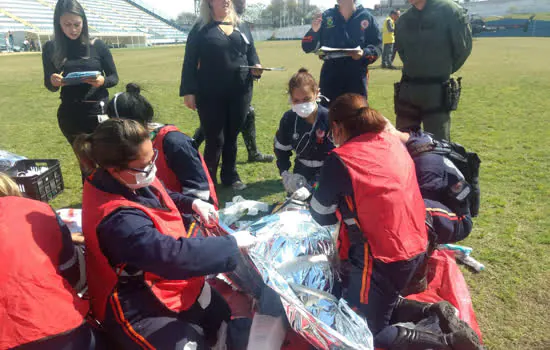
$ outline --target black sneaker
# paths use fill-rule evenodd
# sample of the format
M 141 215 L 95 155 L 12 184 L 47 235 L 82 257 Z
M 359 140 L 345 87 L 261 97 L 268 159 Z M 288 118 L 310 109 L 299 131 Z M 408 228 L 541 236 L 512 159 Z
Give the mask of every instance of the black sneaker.
M 274 158 L 274 156 L 273 155 L 263 154 L 259 152 L 257 154 L 251 157 L 252 156 L 249 156 L 248 161 L 250 163 L 259 162 L 264 163 L 268 163 L 273 162 Z

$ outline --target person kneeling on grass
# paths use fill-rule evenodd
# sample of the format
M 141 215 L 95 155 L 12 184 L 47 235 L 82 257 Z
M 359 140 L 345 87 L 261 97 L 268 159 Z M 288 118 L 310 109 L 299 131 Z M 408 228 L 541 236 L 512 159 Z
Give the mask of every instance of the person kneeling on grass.
M 480 350 L 481 346 L 477 335 L 467 324 L 457 318 L 451 305 L 445 302 L 434 304 L 410 302 L 400 298 L 400 293 L 408 284 L 425 259 L 428 240 L 425 223 L 425 209 L 416 178 L 414 163 L 398 136 L 386 131 L 387 121 L 380 113 L 370 107 L 364 97 L 356 94 L 346 94 L 337 98 L 330 106 L 329 121 L 335 144 L 339 146 L 328 156 L 322 169 L 317 189 L 313 194 L 310 211 L 314 219 L 321 225 L 332 225 L 338 222 L 336 211 L 340 210 L 343 223 L 348 228 L 345 240 L 350 243 L 346 248 L 341 244 L 339 249 L 346 249 L 348 271 L 343 274 L 344 286 L 343 298 L 367 318 L 368 326 L 374 336 L 374 345 L 378 348 L 393 350 L 411 349 L 466 350 Z M 437 316 L 444 335 L 394 325 L 403 322 L 416 322 L 432 314 Z
M 79 136 L 75 142 L 81 162 L 95 169 L 86 179 L 83 192 L 83 231 L 86 241 L 86 258 L 90 300 L 93 314 L 120 349 L 148 348 L 169 349 L 208 349 L 218 343 L 223 345 L 226 339 L 218 338 L 231 318 L 231 311 L 224 299 L 204 281 L 206 275 L 232 271 L 236 266 L 240 253 L 239 248 L 246 248 L 254 243 L 254 239 L 248 232 L 242 231 L 232 236 L 200 238 L 189 238 L 180 215 L 195 212 L 206 222 L 217 222 L 217 213 L 212 205 L 194 197 L 167 190 L 155 176 L 157 151 L 153 148 L 148 131 L 138 122 L 125 119 L 110 119 L 99 125 L 93 134 Z
M 292 106 L 291 110 L 286 111 L 282 118 L 274 140 L 274 150 L 277 160 L 276 164 L 282 177 L 283 184 L 287 193 L 293 193 L 302 186 L 311 185 L 316 181 L 327 154 L 335 147 L 328 137 L 328 111 L 325 107 L 318 105 L 319 91 L 317 83 L 311 74 L 305 68 L 301 68 L 297 73 L 293 75 L 288 84 L 289 101 Z M 296 156 L 293 172 L 290 171 L 291 165 L 290 158 L 294 150 Z

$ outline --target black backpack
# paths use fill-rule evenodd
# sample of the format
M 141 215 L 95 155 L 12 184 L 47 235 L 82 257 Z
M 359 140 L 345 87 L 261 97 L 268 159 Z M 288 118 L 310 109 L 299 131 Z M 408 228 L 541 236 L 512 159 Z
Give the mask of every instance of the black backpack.
M 479 174 L 481 161 L 477 154 L 473 152 L 467 152 L 462 145 L 445 140 L 441 141 L 433 139 L 433 135 L 429 134 L 432 138 L 432 142 L 420 145 L 413 150 L 408 150 L 413 158 L 418 155 L 425 152 L 430 152 L 442 155 L 451 161 L 460 171 L 463 174 L 466 181 L 471 187 L 471 193 L 469 198 L 470 204 L 470 213 L 472 217 L 476 217 L 479 212 L 480 198 Z

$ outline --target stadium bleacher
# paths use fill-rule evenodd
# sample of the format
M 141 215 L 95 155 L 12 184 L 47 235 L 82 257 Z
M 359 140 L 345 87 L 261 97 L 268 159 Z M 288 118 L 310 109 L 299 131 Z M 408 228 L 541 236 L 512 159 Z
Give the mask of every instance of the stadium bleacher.
M 90 33 L 94 36 L 102 38 L 110 38 L 110 42 L 124 42 L 125 44 L 137 46 L 186 42 L 187 36 L 185 32 L 167 23 L 165 19 L 143 7 L 142 3 L 137 3 L 130 0 L 79 0 L 87 15 Z M 0 0 L 0 34 L 8 31 L 17 32 L 28 32 L 35 33 L 42 40 L 48 40 L 53 34 L 53 14 L 57 0 Z

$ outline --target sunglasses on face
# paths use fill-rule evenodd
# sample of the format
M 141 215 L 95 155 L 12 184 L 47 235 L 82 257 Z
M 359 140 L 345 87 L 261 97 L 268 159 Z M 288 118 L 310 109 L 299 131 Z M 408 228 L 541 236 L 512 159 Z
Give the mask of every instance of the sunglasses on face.
M 157 149 L 153 149 L 154 154 L 153 157 L 149 163 L 145 168 L 141 169 L 129 167 L 126 169 L 132 171 L 145 174 L 147 177 L 151 172 L 156 162 L 158 155 L 158 151 Z

